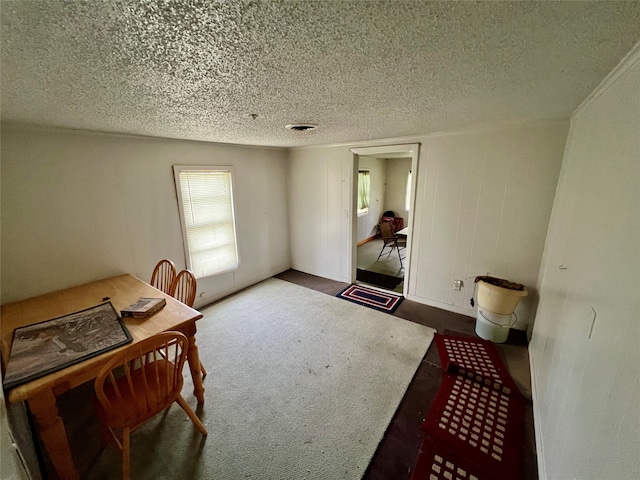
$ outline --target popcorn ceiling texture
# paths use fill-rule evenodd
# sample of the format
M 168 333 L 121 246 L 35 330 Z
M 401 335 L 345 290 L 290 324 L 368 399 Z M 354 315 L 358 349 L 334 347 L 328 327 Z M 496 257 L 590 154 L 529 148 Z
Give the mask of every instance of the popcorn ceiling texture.
M 640 2 L 467 2 L 300 0 L 280 1 L 29 1 L 3 1 L 1 5 L 2 117 L 4 121 L 164 137 L 271 146 L 293 146 L 357 141 L 472 129 L 492 124 L 567 118 L 640 38 Z M 320 127 L 313 132 L 297 133 L 284 129 L 285 125 L 300 122 L 318 123 Z

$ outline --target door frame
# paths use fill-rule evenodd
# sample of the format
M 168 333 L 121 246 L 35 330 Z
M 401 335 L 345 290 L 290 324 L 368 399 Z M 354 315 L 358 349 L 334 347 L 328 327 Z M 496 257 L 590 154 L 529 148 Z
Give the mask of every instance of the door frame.
M 351 195 L 351 212 L 355 213 L 351 215 L 350 230 L 350 240 L 351 274 L 350 283 L 356 283 L 357 267 L 357 214 L 357 183 L 359 160 L 359 156 L 376 156 L 389 155 L 385 158 L 394 158 L 403 157 L 412 159 L 411 168 L 411 185 L 409 217 L 406 224 L 410 232 L 413 231 L 415 212 L 416 187 L 417 183 L 420 143 L 409 143 L 405 144 L 389 145 L 370 147 L 363 147 L 351 148 L 352 156 Z M 407 238 L 406 255 L 404 263 L 405 272 L 403 290 L 403 295 L 407 297 L 410 276 L 411 254 L 414 234 L 410 233 Z

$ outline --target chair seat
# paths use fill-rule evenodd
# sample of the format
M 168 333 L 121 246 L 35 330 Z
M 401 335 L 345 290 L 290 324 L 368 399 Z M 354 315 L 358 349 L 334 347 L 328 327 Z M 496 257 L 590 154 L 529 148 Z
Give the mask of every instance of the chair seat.
M 116 391 L 112 383 L 105 385 L 104 394 L 113 407 L 109 413 L 99 401 L 95 401 L 95 406 L 98 416 L 103 423 L 109 426 L 120 428 L 134 424 L 139 424 L 154 416 L 168 407 L 175 401 L 175 396 L 167 391 L 167 378 L 173 379 L 175 374 L 175 365 L 167 359 L 160 358 L 150 363 L 131 371 L 131 380 L 132 390 L 125 375 L 116 380 L 116 385 L 120 395 Z M 181 390 L 183 382 L 183 376 L 179 372 L 175 378 L 178 385 L 175 389 Z M 146 396 L 135 393 L 146 390 Z

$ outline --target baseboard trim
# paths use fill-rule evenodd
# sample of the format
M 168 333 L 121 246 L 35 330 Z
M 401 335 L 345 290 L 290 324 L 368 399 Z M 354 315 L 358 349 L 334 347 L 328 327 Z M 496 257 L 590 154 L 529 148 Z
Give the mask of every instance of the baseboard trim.
M 438 301 L 430 300 L 426 298 L 417 296 L 413 294 L 407 294 L 406 298 L 413 301 L 455 313 L 461 314 L 472 318 L 476 318 L 476 314 L 475 310 L 460 307 L 453 305 L 443 303 Z
M 326 272 L 319 272 L 312 268 L 295 263 L 291 265 L 291 269 L 295 270 L 312 275 L 317 276 L 331 280 L 347 283 L 351 283 L 351 280 L 347 278 L 338 277 L 331 275 Z
M 534 429 L 534 434 L 536 449 L 538 476 L 539 480 L 547 480 L 543 443 L 542 438 L 542 427 L 540 417 L 537 388 L 536 373 L 536 356 L 534 348 L 532 346 L 534 339 L 532 338 L 528 348 L 530 369 L 531 385 L 532 410 Z
M 204 308 L 224 298 L 254 285 L 285 271 L 289 270 L 292 267 L 286 266 L 281 266 L 270 269 L 270 273 L 239 283 L 235 283 L 235 275 L 234 278 L 234 285 L 228 289 L 216 292 L 204 297 L 197 297 L 194 303 L 194 308 L 198 309 L 200 308 Z
M 376 236 L 371 236 L 357 243 L 357 246 L 360 246 L 365 244 L 377 238 Z

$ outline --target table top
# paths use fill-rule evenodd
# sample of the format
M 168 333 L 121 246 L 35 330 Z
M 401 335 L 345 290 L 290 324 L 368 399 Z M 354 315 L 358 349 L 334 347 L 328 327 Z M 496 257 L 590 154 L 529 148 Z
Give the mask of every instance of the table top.
M 146 318 L 123 317 L 122 321 L 134 339 L 131 343 L 21 385 L 9 390 L 6 395 L 11 403 L 27 399 L 30 395 L 45 389 L 53 389 L 56 395 L 75 387 L 95 377 L 102 366 L 119 350 L 163 331 L 179 329 L 203 317 L 200 312 L 180 302 L 132 275 L 126 274 L 70 288 L 28 299 L 3 305 L 0 310 L 0 324 L 2 355 L 2 365 L 6 368 L 10 352 L 14 329 L 69 314 L 100 304 L 107 297 L 118 312 L 142 297 L 161 297 L 166 299 L 166 306 L 153 316 Z
M 409 233 L 409 227 L 406 227 L 394 233 L 397 235 L 404 236 L 407 236 Z

